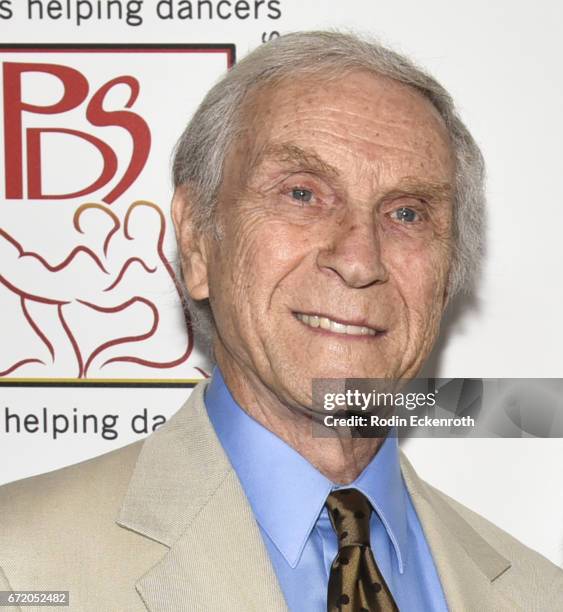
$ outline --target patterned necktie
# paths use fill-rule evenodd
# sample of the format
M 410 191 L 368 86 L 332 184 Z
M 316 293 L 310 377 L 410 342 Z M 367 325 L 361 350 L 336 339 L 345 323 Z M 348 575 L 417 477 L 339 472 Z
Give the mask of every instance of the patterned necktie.
M 328 497 L 326 504 L 331 522 L 338 537 L 339 547 L 338 553 L 332 564 L 329 578 L 327 608 L 328 612 L 398 612 L 398 608 L 376 564 L 370 545 L 370 532 L 369 525 L 372 509 L 370 503 L 362 493 L 355 489 L 342 489 L 331 493 Z

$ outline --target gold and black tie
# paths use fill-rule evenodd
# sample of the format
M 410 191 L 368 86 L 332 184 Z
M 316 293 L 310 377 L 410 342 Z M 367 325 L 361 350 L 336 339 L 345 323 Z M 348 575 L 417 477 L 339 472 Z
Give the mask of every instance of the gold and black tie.
M 372 510 L 371 504 L 361 492 L 355 489 L 343 489 L 333 492 L 328 496 L 326 504 L 332 525 L 337 535 L 339 547 L 337 555 L 331 567 L 328 587 L 327 612 L 398 612 L 398 608 L 375 561 L 370 544 L 370 518 Z

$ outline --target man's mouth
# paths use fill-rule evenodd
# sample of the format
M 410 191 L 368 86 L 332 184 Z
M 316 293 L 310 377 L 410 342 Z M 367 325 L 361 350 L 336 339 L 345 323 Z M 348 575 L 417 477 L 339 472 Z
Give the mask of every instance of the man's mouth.
M 320 329 L 331 332 L 345 335 L 360 336 L 375 336 L 384 332 L 383 331 L 372 327 L 361 325 L 357 325 L 342 321 L 337 321 L 325 316 L 320 315 L 295 312 L 294 314 L 297 319 L 309 327 Z

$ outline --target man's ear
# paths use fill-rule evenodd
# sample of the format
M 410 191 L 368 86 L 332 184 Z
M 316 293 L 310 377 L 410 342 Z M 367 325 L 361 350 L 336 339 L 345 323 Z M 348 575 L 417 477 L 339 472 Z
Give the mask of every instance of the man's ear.
M 450 295 L 449 286 L 450 284 L 449 277 L 446 286 L 444 290 L 443 299 L 442 309 L 442 313 L 443 315 L 449 305 L 450 299 Z
M 194 199 L 189 187 L 181 186 L 176 189 L 173 196 L 171 210 L 178 245 L 183 276 L 190 297 L 195 300 L 201 300 L 209 297 L 208 274 L 208 262 L 205 237 L 195 228 L 194 211 Z

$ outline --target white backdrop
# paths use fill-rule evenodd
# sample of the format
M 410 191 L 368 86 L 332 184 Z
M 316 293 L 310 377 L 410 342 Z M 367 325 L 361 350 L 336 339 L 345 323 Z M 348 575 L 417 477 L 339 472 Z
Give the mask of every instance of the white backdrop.
M 563 183 L 561 177 L 563 130 L 563 78 L 561 74 L 563 5 L 545 1 L 533 4 L 506 0 L 461 2 L 398 0 L 281 0 L 272 4 L 280 15 L 276 20 L 263 10 L 259 18 L 161 20 L 155 16 L 156 0 L 142 3 L 143 25 L 129 26 L 124 21 L 92 19 L 77 26 L 71 19 L 27 19 L 27 0 L 13 0 L 13 19 L 0 21 L 1 43 L 234 43 L 239 58 L 273 32 L 336 27 L 374 34 L 428 68 L 454 96 L 462 115 L 484 152 L 488 169 L 488 251 L 483 281 L 475 306 L 448 321 L 431 365 L 436 375 L 446 377 L 563 377 L 562 274 Z M 409 441 L 404 448 L 421 474 L 438 487 L 483 514 L 563 567 L 563 440 L 414 440 Z M 106 440 L 99 435 L 65 436 L 53 440 L 46 434 L 0 434 L 0 483 L 46 471 L 105 452 L 139 437 L 130 430 L 130 418 L 145 407 L 150 416 L 173 414 L 189 393 L 184 389 L 1 388 L 0 410 L 40 415 L 42 408 L 70 415 L 77 405 L 82 413 L 103 409 L 120 415 L 118 438 Z M 195 75 L 180 68 L 165 75 L 173 86 L 165 104 L 153 111 L 179 130 L 198 98 L 222 67 L 218 64 Z M 154 194 L 163 208 L 170 196 L 166 155 L 160 152 L 161 167 L 150 167 L 151 184 L 140 189 L 138 198 Z M 57 248 L 58 231 L 45 216 L 37 224 L 36 233 L 45 247 Z M 13 203 L 1 196 L 0 220 L 15 232 L 18 216 Z M 9 335 L 10 317 L 4 312 L 0 349 L 18 341 Z M 175 378 L 197 378 L 193 360 Z M 47 376 L 73 376 L 77 374 L 48 372 Z M 15 371 L 12 376 L 42 376 Z

